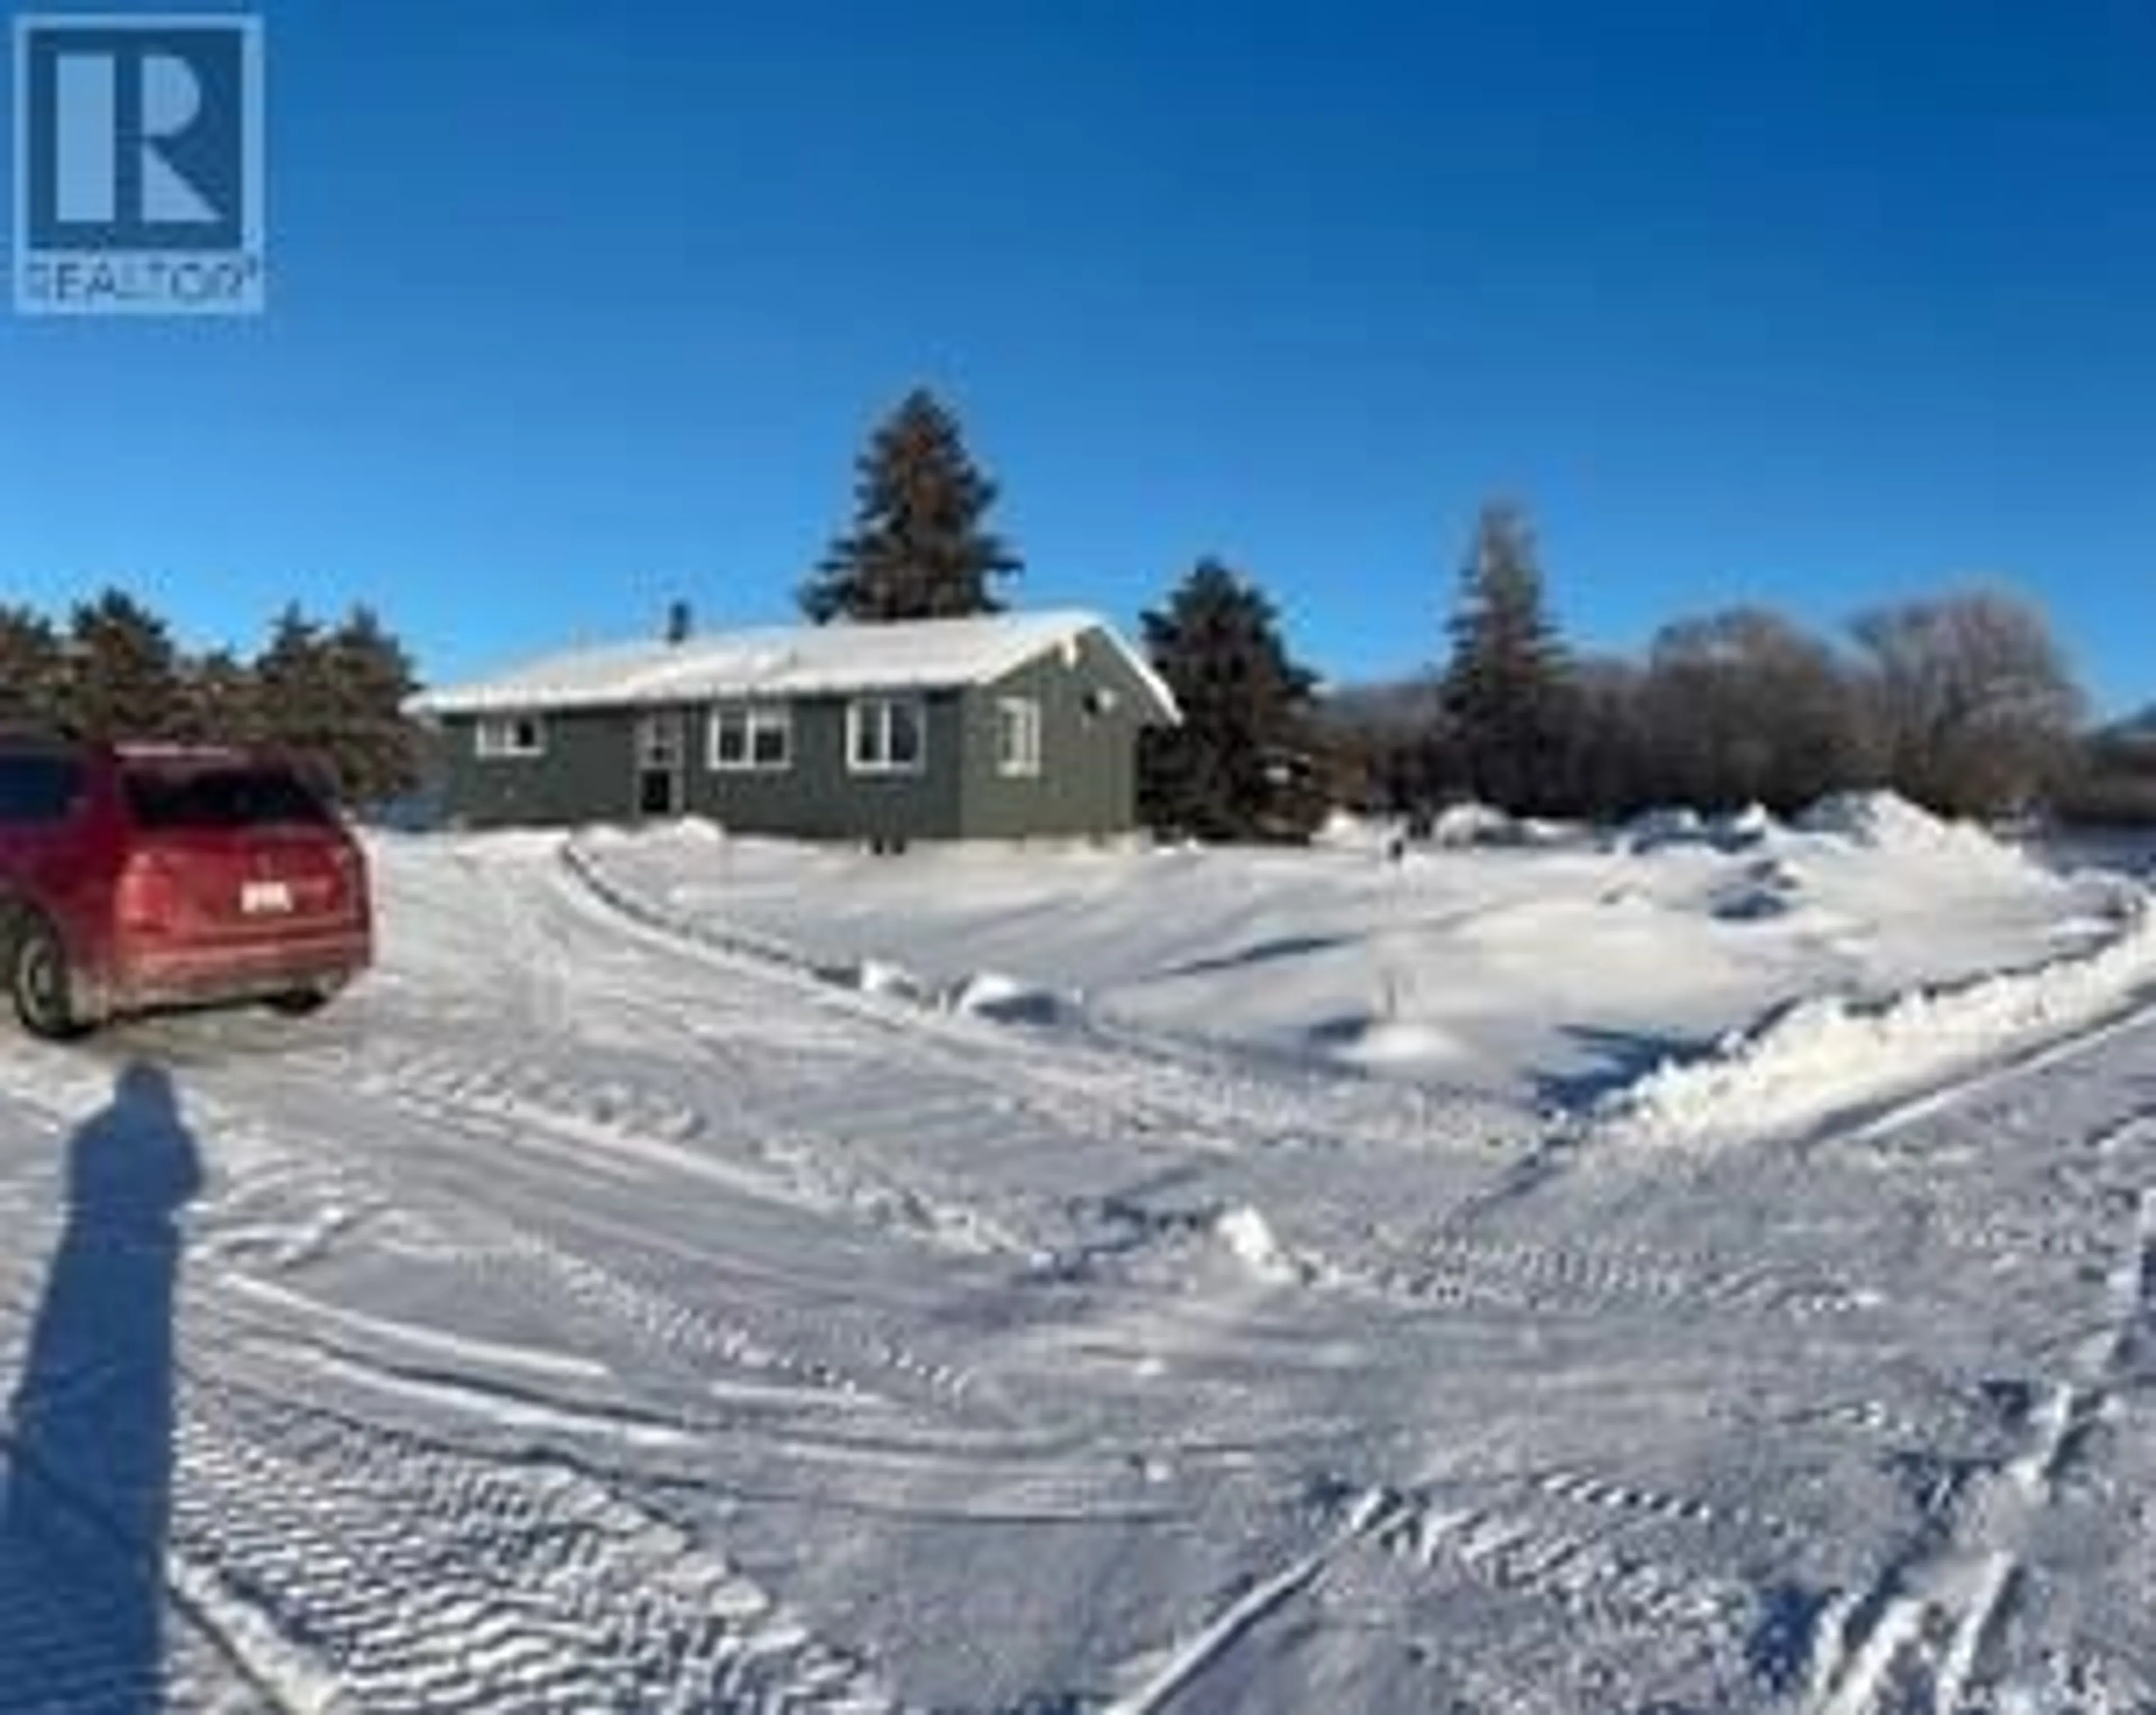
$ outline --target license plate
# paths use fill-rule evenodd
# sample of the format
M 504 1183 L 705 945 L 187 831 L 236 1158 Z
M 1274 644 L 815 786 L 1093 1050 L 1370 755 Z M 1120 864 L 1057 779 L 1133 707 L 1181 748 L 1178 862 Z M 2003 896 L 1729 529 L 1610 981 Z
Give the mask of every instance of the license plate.
M 250 915 L 288 912 L 292 909 L 293 900 L 289 885 L 283 881 L 253 881 L 242 883 L 239 902 L 243 912 Z

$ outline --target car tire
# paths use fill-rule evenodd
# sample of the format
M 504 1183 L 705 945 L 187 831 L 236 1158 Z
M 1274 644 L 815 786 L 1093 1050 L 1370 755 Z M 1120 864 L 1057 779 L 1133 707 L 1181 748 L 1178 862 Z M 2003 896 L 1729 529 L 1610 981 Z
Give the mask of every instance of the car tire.
M 67 1040 L 85 1034 L 85 1027 L 75 1011 L 73 975 L 64 941 L 54 926 L 43 917 L 32 916 L 21 924 L 8 948 L 7 974 L 9 996 L 20 1024 L 30 1035 L 49 1040 Z

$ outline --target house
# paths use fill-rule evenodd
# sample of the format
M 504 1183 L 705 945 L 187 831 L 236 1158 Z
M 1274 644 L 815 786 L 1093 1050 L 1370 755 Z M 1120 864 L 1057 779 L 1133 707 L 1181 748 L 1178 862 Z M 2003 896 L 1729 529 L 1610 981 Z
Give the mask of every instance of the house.
M 764 629 L 601 647 L 558 655 L 475 683 L 426 691 L 408 706 L 434 732 L 439 797 L 445 819 L 465 826 L 556 825 L 701 815 L 735 831 L 886 844 L 919 840 L 1106 835 L 1137 825 L 1137 746 L 1142 729 L 1179 719 L 1173 694 L 1131 644 L 1099 618 L 1080 611 Z

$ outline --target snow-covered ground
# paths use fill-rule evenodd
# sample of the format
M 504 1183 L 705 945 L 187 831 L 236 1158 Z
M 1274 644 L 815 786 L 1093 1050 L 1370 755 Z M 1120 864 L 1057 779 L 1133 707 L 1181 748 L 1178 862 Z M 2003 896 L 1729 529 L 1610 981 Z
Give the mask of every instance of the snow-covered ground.
M 658 835 L 586 834 L 577 848 L 593 868 L 681 922 L 749 947 L 787 950 L 873 988 L 902 988 L 1001 1012 L 1066 1016 L 1543 1103 L 1573 1107 L 1668 1062 L 1687 1060 L 1794 1002 L 1859 1010 L 1921 987 L 2044 965 L 2113 942 L 2140 896 L 2110 868 L 2062 871 L 1968 827 L 1943 824 L 1891 796 L 1831 801 L 1793 828 L 1755 814 L 1716 822 L 1658 815 L 1613 836 L 1555 828 L 1520 829 L 1487 814 L 1455 812 L 1438 830 L 1456 841 L 1389 861 L 1381 832 L 1347 825 L 1320 850 L 919 849 L 901 858 L 717 835 L 701 825 Z
M 2156 1022 L 2138 896 L 2116 880 L 2065 878 L 1877 803 L 1841 806 L 1812 830 L 1643 829 L 1625 841 L 1426 853 L 923 855 L 878 863 L 682 835 L 379 840 L 385 967 L 336 1009 L 300 1025 L 241 1015 L 135 1025 L 74 1050 L 0 1040 L 0 1384 L 8 1398 L 0 1515 L 0 1711 L 388 1710 L 1494 1711 L 2122 1712 L 2156 1707 Z

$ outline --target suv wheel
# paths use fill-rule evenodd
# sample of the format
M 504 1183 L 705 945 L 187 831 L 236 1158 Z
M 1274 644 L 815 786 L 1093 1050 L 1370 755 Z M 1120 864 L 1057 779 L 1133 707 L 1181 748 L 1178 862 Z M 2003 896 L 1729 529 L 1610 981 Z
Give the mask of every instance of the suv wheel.
M 73 1005 L 71 977 L 64 946 L 54 927 L 44 918 L 33 917 L 23 923 L 13 942 L 8 968 L 9 994 L 21 1025 L 32 1035 L 50 1040 L 64 1040 L 82 1034 Z

